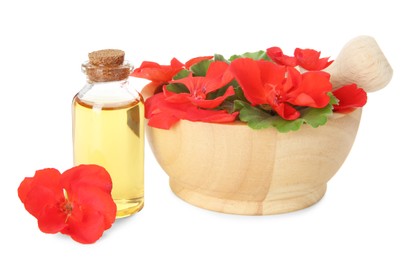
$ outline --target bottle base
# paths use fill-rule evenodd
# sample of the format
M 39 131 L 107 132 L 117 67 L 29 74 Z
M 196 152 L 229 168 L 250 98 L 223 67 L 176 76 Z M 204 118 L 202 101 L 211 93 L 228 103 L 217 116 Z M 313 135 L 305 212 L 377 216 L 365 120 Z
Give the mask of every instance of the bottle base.
M 142 198 L 130 199 L 116 199 L 114 200 L 117 206 L 116 219 L 127 217 L 132 215 L 138 212 L 143 208 L 144 204 L 144 197 L 140 197 Z

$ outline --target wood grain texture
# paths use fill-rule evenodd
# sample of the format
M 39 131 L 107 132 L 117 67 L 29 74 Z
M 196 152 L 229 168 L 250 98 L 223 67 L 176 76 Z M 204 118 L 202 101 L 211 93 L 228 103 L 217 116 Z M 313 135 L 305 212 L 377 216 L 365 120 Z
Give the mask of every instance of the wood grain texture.
M 280 133 L 274 129 L 254 130 L 243 123 L 237 122 L 230 124 L 215 124 L 182 120 L 168 130 L 147 127 L 147 136 L 153 152 L 160 165 L 169 176 L 171 189 L 178 196 L 189 203 L 202 208 L 226 213 L 250 215 L 262 215 L 282 213 L 306 208 L 320 200 L 326 191 L 327 182 L 338 170 L 347 156 L 355 139 L 361 116 L 361 108 L 347 115 L 335 114 L 326 125 L 315 129 L 305 124 L 298 132 Z

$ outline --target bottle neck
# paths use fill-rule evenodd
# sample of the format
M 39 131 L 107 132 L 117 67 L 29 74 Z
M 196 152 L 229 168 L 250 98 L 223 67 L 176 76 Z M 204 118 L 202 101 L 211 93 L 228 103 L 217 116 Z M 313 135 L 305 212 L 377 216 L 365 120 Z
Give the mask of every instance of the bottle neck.
M 127 60 L 123 64 L 111 66 L 107 65 L 95 65 L 89 62 L 82 63 L 82 71 L 88 76 L 88 81 L 93 82 L 109 82 L 126 80 L 133 69 L 133 67 Z
M 98 82 L 88 81 L 88 82 L 81 91 L 77 94 L 77 98 L 83 102 L 90 105 L 105 106 L 109 106 L 113 107 L 117 106 L 121 106 L 141 99 L 138 92 L 130 87 L 128 80 L 124 79 L 119 81 Z

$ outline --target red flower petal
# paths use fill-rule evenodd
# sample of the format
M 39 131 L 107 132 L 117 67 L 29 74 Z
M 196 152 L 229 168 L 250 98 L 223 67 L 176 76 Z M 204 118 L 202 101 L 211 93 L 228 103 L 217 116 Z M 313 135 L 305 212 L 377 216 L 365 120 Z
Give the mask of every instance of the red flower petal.
M 49 233 L 53 234 L 61 231 L 65 228 L 67 227 L 66 218 L 67 220 L 67 212 L 66 212 L 62 209 L 62 205 L 66 204 L 65 203 L 63 199 L 60 203 L 57 203 L 53 205 L 45 205 L 45 206 L 42 211 L 37 218 L 38 220 L 38 225 L 40 230 L 45 233 Z
M 160 65 L 157 63 L 144 61 L 139 68 L 135 69 L 131 74 L 131 76 L 140 78 L 144 78 L 160 84 L 170 81 L 178 72 L 182 70 L 184 65 L 175 58 L 173 58 L 170 63 L 170 65 Z
M 263 60 L 259 60 L 258 59 L 257 64 L 260 70 L 260 73 L 261 81 L 264 85 L 268 83 L 274 85 L 278 85 L 282 84 L 285 78 L 286 71 L 286 67 L 285 66 L 281 66 L 268 61 Z
M 61 184 L 60 186 L 60 178 L 61 174 L 58 170 L 51 168 L 39 170 L 35 173 L 34 177 L 28 177 L 23 180 L 18 189 L 18 194 L 20 199 L 28 212 L 38 219 L 45 205 L 54 205 L 64 200 Z
M 358 88 L 356 84 L 351 84 L 342 87 L 334 91 L 333 90 L 333 95 L 339 100 L 339 104 L 338 105 L 334 105 L 334 111 L 342 113 L 347 113 L 353 111 L 355 108 L 362 107 L 366 104 L 367 100 L 367 93 L 362 88 Z
M 288 120 L 293 120 L 297 119 L 300 115 L 300 113 L 294 108 L 290 105 L 286 103 L 282 103 L 276 106 L 273 106 L 274 111 L 276 111 L 278 115 L 280 115 L 283 119 Z
M 18 191 L 18 195 L 22 203 L 24 203 L 26 202 L 28 193 L 31 191 L 32 187 L 33 179 L 35 178 L 31 177 L 26 177 L 21 183 L 19 186 Z
M 240 58 L 233 61 L 230 65 L 230 69 L 236 79 L 240 85 L 243 90 L 244 94 L 248 101 L 254 106 L 258 104 L 264 104 L 266 101 L 266 92 L 263 86 L 261 79 L 261 73 L 260 69 L 258 65 L 254 60 L 246 58 Z
M 62 186 L 66 189 L 69 194 L 79 188 L 79 187 L 88 186 L 99 188 L 109 194 L 111 193 L 112 187 L 112 181 L 110 176 L 106 169 L 98 165 L 88 164 L 90 165 L 79 165 L 72 168 L 64 172 L 61 177 Z
M 320 71 L 311 71 L 303 74 L 299 85 L 291 94 L 294 98 L 290 98 L 289 102 L 295 105 L 302 106 L 307 106 L 317 108 L 321 108 L 326 106 L 330 102 L 330 98 L 328 94 L 332 89 L 332 85 L 330 81 L 330 74 Z
M 268 48 L 266 52 L 267 54 L 271 59 L 272 60 L 278 64 L 287 66 L 291 66 L 293 67 L 297 65 L 297 61 L 295 57 L 288 56 L 283 54 L 281 48 L 277 47 L 270 47 L 272 48 Z
M 70 235 L 75 241 L 86 244 L 90 244 L 96 242 L 102 235 L 105 230 L 105 221 L 104 217 L 102 213 L 89 208 L 85 208 L 81 210 L 74 210 L 71 216 L 68 220 L 68 227 L 61 232 L 64 234 Z
M 188 109 L 186 114 L 185 115 L 182 119 L 184 119 L 197 122 L 197 121 L 215 123 L 224 123 L 233 122 L 237 117 L 239 113 L 240 112 L 231 113 L 231 114 L 224 110 L 208 110 L 200 109 L 196 107 L 192 106 L 192 107 Z
M 224 86 L 230 82 L 234 77 L 232 73 L 229 70 L 229 66 L 230 65 L 225 62 L 220 61 L 216 61 L 211 63 L 209 67 L 205 77 L 209 82 L 208 86 L 206 86 L 206 92 L 209 93 L 214 91 Z
M 116 212 L 117 208 L 111 196 L 108 192 L 101 189 L 99 187 L 93 186 L 82 185 L 74 192 L 70 195 L 71 201 L 73 201 L 74 206 L 79 205 L 78 209 L 75 206 L 71 214 L 75 214 L 77 210 L 83 211 L 87 209 L 94 212 L 99 212 L 103 217 L 104 224 L 102 228 L 106 229 L 110 228 L 116 217 Z M 69 216 L 69 225 L 71 224 L 72 216 Z
M 173 103 L 188 103 L 190 100 L 192 96 L 190 93 L 177 93 L 167 90 L 166 85 L 162 88 L 164 89 L 163 92 L 167 101 Z
M 186 69 L 190 69 L 191 66 L 196 64 L 204 60 L 209 60 L 213 58 L 215 56 L 202 56 L 200 57 L 196 57 L 189 60 L 185 63 L 185 67 Z
M 320 52 L 318 52 L 312 49 L 304 49 L 296 48 L 294 54 L 294 55 L 297 60 L 297 64 L 307 70 L 322 70 L 329 66 L 333 61 L 328 61 L 329 57 L 320 59 Z
M 174 69 L 175 70 L 182 68 L 183 65 L 185 65 L 181 63 L 178 59 L 174 58 L 170 61 L 170 67 Z
M 153 115 L 149 118 L 148 125 L 149 126 L 162 129 L 171 129 L 169 128 L 180 120 L 180 118 L 170 114 L 168 114 L 164 112 L 160 112 L 160 113 Z
M 148 124 L 150 126 L 163 129 L 169 129 L 173 124 L 182 119 L 193 121 L 212 122 L 217 123 L 230 122 L 234 121 L 238 114 L 236 113 L 229 114 L 224 110 L 207 110 L 198 108 L 189 102 L 185 103 L 171 103 L 166 101 L 166 97 L 161 93 L 153 96 L 148 99 L 145 104 L 145 117 L 149 119 Z
M 170 104 L 166 102 L 164 94 L 160 93 L 147 99 L 145 103 L 145 118 L 149 119 L 148 124 L 150 126 L 159 128 L 164 129 L 168 129 L 174 124 L 179 121 L 181 116 L 179 114 L 186 110 L 187 104 L 176 104 L 172 107 L 170 107 Z
M 300 85 L 302 81 L 302 76 L 300 72 L 296 69 L 293 67 L 287 67 L 286 71 L 287 71 L 285 80 L 283 81 L 281 85 L 280 85 L 283 92 L 286 93 L 286 97 L 288 97 L 292 95 L 293 92 L 295 96 L 294 89 L 297 89 Z

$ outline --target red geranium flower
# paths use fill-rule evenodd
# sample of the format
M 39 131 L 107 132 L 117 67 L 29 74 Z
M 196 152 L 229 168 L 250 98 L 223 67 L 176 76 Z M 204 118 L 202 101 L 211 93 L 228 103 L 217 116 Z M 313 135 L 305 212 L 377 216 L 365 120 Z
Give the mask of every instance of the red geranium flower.
M 211 62 L 205 77 L 193 77 L 192 75 L 178 80 L 171 81 L 170 83 L 180 83 L 185 85 L 189 91 L 189 93 L 177 93 L 168 91 L 165 85 L 164 88 L 164 92 L 166 96 L 166 101 L 173 103 L 185 103 L 190 102 L 194 105 L 201 108 L 214 108 L 218 106 L 228 97 L 235 94 L 233 87 L 231 86 L 227 89 L 223 95 L 211 100 L 206 99 L 208 94 L 217 90 L 218 89 L 223 87 L 233 79 L 233 76 L 228 69 L 229 65 L 227 63 L 220 61 Z
M 320 108 L 325 106 L 329 103 L 330 99 L 327 93 L 331 91 L 332 86 L 329 80 L 329 74 L 324 72 L 308 72 L 301 75 L 295 68 L 282 66 L 276 64 L 268 61 L 260 60 L 254 60 L 247 58 L 240 58 L 233 61 L 229 67 L 242 89 L 246 98 L 253 106 L 258 105 L 268 105 L 282 117 L 287 120 L 293 120 L 298 118 L 301 114 L 292 106 L 304 106 Z
M 230 114 L 225 110 L 207 110 L 198 108 L 189 102 L 183 103 L 171 103 L 166 101 L 166 97 L 163 93 L 159 93 L 147 99 L 145 106 L 145 116 L 148 120 L 148 125 L 151 126 L 163 129 L 169 129 L 170 127 L 181 119 L 192 121 L 197 121 L 217 123 L 233 122 L 236 119 L 238 112 Z
M 283 54 L 281 48 L 277 47 L 270 47 L 272 48 L 268 48 L 266 52 L 269 57 L 275 62 L 280 65 L 291 66 L 293 67 L 297 65 L 297 61 L 295 57 L 288 56 Z
M 18 189 L 18 194 L 26 209 L 32 215 L 37 218 L 39 229 L 45 233 L 55 233 L 59 232 L 69 235 L 76 241 L 83 243 L 93 243 L 100 238 L 105 230 L 110 228 L 116 217 L 116 205 L 111 197 L 112 183 L 110 176 L 104 168 L 96 165 L 79 165 L 68 170 L 61 174 L 58 170 L 51 168 L 36 171 L 34 177 L 28 177 L 23 180 Z
M 141 92 L 145 96 L 150 96 L 154 94 L 159 92 L 159 88 L 171 81 L 174 76 L 178 73 L 185 68 L 188 69 L 193 65 L 202 61 L 207 60 L 213 58 L 213 56 L 204 56 L 191 59 L 184 64 L 175 58 L 171 59 L 170 65 L 161 65 L 157 63 L 153 62 L 144 61 L 139 68 L 135 69 L 131 74 L 131 76 L 150 80 L 151 82 L 145 86 Z
M 356 84 L 350 84 L 333 91 L 333 94 L 339 101 L 338 105 L 334 105 L 334 111 L 337 112 L 344 113 L 348 113 L 354 111 L 357 107 L 362 107 L 366 104 L 367 100 L 367 95 L 363 88 L 358 88 Z
M 324 58 L 320 58 L 321 53 L 316 51 L 312 49 L 304 49 L 296 48 L 294 54 L 294 55 L 297 60 L 297 64 L 307 70 L 322 70 L 329 66 L 333 61 L 328 61 L 329 57 Z

